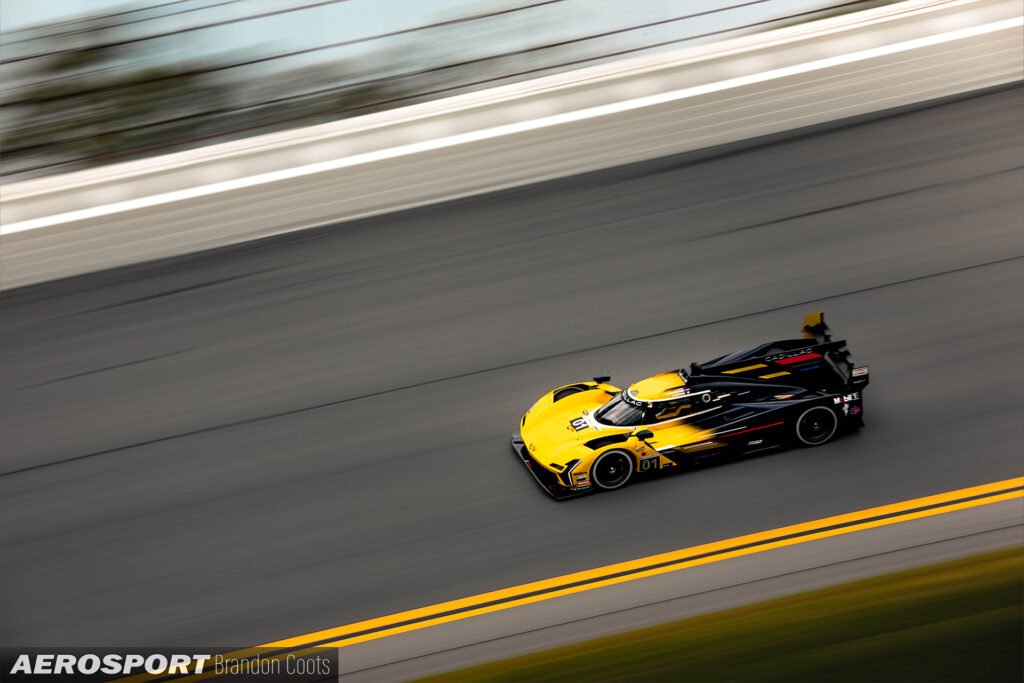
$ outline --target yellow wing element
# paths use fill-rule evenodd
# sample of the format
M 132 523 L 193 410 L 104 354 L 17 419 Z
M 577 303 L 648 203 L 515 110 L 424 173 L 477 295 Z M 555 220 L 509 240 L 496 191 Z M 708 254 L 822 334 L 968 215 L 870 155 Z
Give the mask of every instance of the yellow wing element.
M 824 325 L 824 316 L 823 312 L 819 311 L 817 312 L 813 312 L 805 315 L 802 329 L 804 338 L 813 340 L 815 338 L 814 329 Z
M 823 312 L 818 311 L 806 315 L 802 329 L 804 338 L 809 340 L 813 340 L 820 344 L 831 341 L 831 333 L 829 328 L 825 321 Z

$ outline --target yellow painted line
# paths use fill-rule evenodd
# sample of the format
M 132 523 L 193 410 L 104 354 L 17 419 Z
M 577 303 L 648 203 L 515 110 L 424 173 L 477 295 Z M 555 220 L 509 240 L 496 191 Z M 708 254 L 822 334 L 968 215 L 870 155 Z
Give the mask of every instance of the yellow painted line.
M 1024 476 L 811 521 L 664 553 L 569 574 L 288 638 L 257 646 L 267 655 L 267 650 L 291 651 L 299 648 L 342 647 L 564 596 L 716 562 L 822 539 L 980 506 L 1024 498 Z M 231 653 L 225 656 L 240 657 L 255 654 L 255 648 Z M 175 677 L 174 681 L 207 679 L 206 674 L 185 679 Z
M 790 374 L 788 371 L 782 371 L 765 375 L 758 377 L 761 379 L 768 379 L 782 376 Z
M 756 364 L 754 365 L 747 366 L 740 368 L 723 371 L 723 374 L 734 374 L 756 369 L 767 367 L 765 364 Z
M 674 551 L 530 583 L 272 642 L 260 647 L 287 648 L 322 642 L 333 647 L 339 647 L 526 604 L 698 565 L 819 539 L 1001 501 L 1024 497 L 1024 477 L 1022 477 L 874 508 Z M 713 552 L 715 556 L 679 562 L 686 558 Z M 986 497 L 957 503 L 953 502 L 976 496 Z M 412 624 L 402 623 L 423 618 L 430 619 Z M 995 493 L 1012 488 L 1019 489 L 1000 495 Z M 880 520 L 874 518 L 888 515 L 898 515 Z M 755 547 L 738 548 L 753 543 L 759 543 Z M 624 572 L 631 572 L 623 576 L 613 576 Z M 369 634 L 353 635 L 372 630 Z M 541 595 L 527 595 L 542 591 Z M 485 605 L 497 601 L 501 604 Z M 457 614 L 444 615 L 457 610 Z

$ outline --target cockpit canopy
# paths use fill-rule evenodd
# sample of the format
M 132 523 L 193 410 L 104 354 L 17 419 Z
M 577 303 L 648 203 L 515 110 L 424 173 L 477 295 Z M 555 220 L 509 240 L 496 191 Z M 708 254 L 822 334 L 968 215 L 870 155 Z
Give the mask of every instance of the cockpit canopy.
M 628 388 L 596 410 L 594 416 L 597 421 L 606 425 L 620 427 L 630 427 L 644 425 L 651 425 L 671 420 L 682 419 L 705 406 L 704 398 L 710 398 L 709 392 L 701 391 L 690 393 L 676 398 L 653 401 L 638 401 Z

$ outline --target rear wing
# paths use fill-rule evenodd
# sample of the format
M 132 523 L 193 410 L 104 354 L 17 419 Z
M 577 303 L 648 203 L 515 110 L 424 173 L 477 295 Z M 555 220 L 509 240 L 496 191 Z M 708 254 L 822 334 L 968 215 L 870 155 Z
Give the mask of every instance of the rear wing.
M 834 343 L 838 345 L 833 351 L 825 355 L 850 389 L 861 389 L 869 383 L 869 366 L 857 366 L 853 360 L 844 340 Z M 805 315 L 802 330 L 805 339 L 812 340 L 821 345 L 833 345 L 831 331 L 824 319 L 824 312 L 818 311 Z
M 867 366 L 857 366 L 853 360 L 844 340 L 834 338 L 821 311 L 806 314 L 802 327 L 803 338 L 769 342 L 745 351 L 727 355 L 705 363 L 691 365 L 691 374 L 724 376 L 741 379 L 775 380 L 780 383 L 819 387 L 823 386 L 838 390 L 856 390 L 868 385 L 869 373 Z

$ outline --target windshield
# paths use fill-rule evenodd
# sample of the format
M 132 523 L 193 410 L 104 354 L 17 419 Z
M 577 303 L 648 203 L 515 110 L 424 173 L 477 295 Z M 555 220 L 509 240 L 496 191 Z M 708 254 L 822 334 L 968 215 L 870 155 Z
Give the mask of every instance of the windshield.
M 643 424 L 644 408 L 632 404 L 623 399 L 623 394 L 619 394 L 603 406 L 595 411 L 594 416 L 601 423 L 613 426 L 634 426 Z

